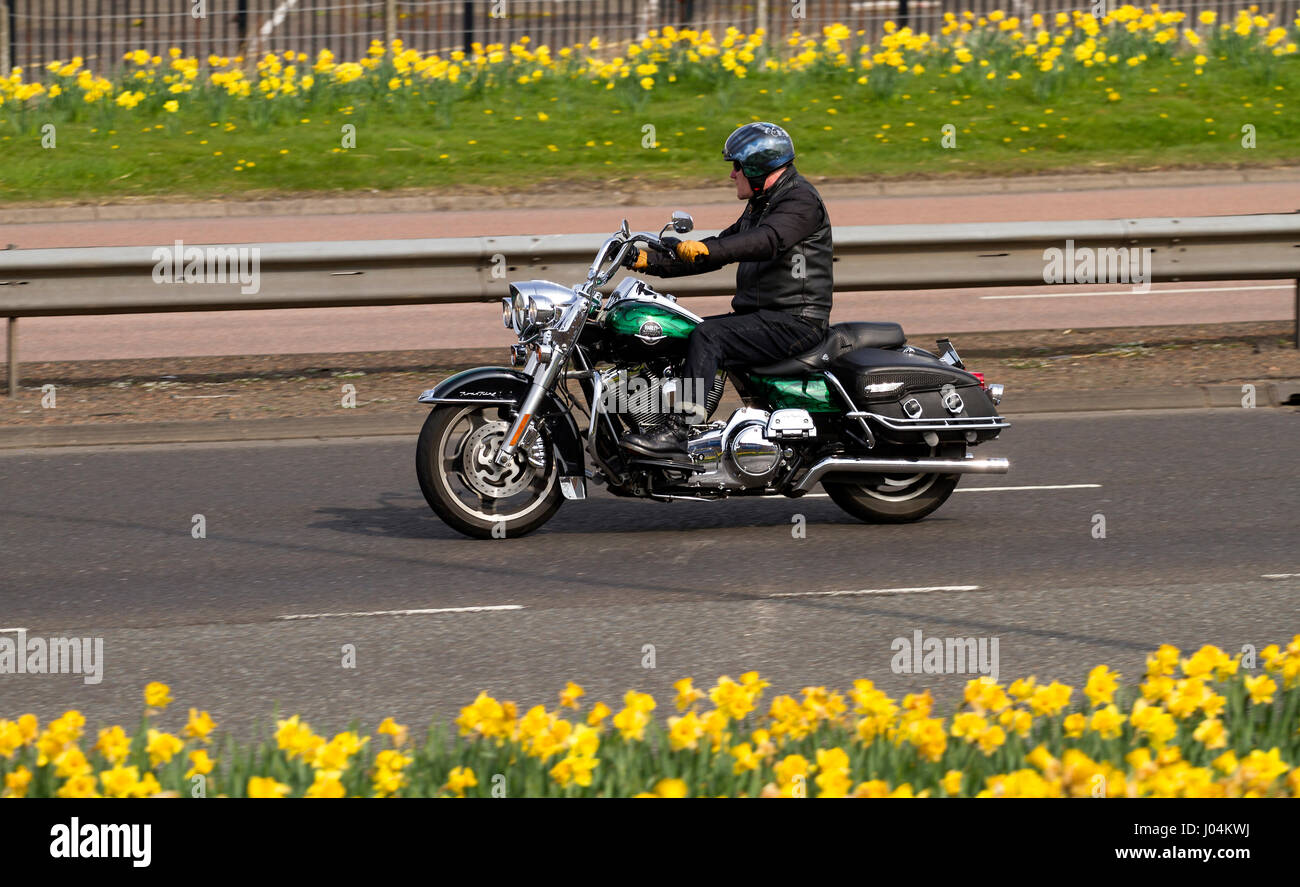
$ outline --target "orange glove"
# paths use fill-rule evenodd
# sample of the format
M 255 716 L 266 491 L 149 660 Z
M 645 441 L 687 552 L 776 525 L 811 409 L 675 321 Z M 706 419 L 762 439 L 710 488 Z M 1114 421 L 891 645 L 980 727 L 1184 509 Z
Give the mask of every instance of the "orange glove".
M 641 270 L 646 268 L 648 264 L 648 252 L 642 249 L 638 249 L 634 252 L 629 254 L 624 258 L 622 263 L 624 267 L 635 270 Z
M 676 248 L 676 254 L 679 259 L 692 265 L 699 257 L 707 257 L 709 254 L 708 248 L 703 242 L 691 240 L 686 240 L 679 243 Z

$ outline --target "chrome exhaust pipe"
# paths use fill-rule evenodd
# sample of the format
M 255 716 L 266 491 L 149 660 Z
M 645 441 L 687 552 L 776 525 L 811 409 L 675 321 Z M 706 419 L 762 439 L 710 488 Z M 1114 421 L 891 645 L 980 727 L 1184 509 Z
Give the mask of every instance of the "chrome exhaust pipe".
M 1004 474 L 1009 471 L 1010 461 L 1002 457 L 976 459 L 968 455 L 965 459 L 893 459 L 865 458 L 861 459 L 832 457 L 824 459 L 812 466 L 801 481 L 794 487 L 794 491 L 809 492 L 827 473 L 920 474 L 961 474 L 968 473 L 991 474 Z

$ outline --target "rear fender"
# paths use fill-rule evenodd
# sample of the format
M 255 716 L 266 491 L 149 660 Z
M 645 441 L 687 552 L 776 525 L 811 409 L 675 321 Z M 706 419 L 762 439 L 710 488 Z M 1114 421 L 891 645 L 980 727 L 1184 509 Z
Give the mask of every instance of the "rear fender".
M 433 405 L 495 404 L 512 413 L 522 401 L 533 383 L 531 377 L 509 367 L 480 367 L 457 373 L 419 395 L 418 402 Z M 582 439 L 571 413 L 553 392 L 546 392 L 535 421 L 541 422 L 555 448 L 562 477 L 585 477 L 585 457 Z

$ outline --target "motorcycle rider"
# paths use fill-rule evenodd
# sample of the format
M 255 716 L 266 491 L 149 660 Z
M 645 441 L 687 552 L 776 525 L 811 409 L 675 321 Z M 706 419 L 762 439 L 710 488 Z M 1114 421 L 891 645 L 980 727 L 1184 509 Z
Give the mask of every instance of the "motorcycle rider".
M 776 124 L 761 122 L 738 127 L 725 142 L 722 159 L 732 162 L 737 198 L 748 201 L 740 219 L 717 235 L 700 241 L 662 238 L 672 253 L 640 248 L 623 261 L 629 269 L 660 277 L 673 277 L 707 272 L 739 261 L 731 313 L 705 318 L 690 335 L 678 409 L 659 429 L 625 436 L 624 447 L 654 457 L 684 452 L 690 424 L 702 424 L 708 418 L 704 401 L 718 370 L 729 365 L 764 365 L 811 349 L 825 338 L 832 304 L 832 239 L 830 219 L 818 192 L 793 166 L 795 151 L 789 134 Z

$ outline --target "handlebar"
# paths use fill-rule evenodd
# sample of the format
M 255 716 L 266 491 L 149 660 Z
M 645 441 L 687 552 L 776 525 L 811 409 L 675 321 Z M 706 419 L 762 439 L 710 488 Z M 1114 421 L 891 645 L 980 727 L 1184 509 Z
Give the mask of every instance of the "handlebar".
M 666 249 L 659 236 L 646 232 L 631 233 L 626 240 L 622 239 L 621 234 L 610 237 L 602 246 L 588 273 L 588 281 L 597 286 L 603 285 L 621 265 L 628 250 L 639 242 L 658 249 Z M 609 267 L 604 267 L 610 256 L 612 247 L 618 248 Z

